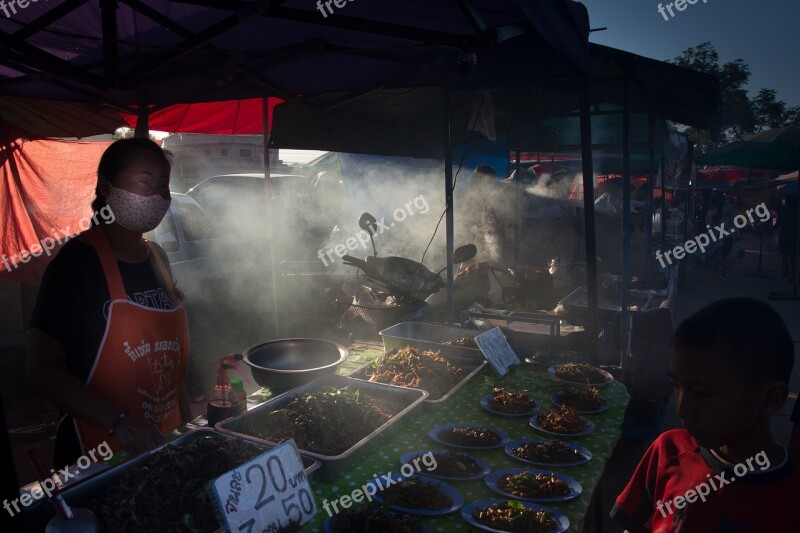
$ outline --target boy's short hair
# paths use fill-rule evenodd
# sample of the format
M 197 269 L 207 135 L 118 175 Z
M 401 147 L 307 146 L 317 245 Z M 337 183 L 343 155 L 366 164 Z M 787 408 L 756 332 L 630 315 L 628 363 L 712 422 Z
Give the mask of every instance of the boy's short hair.
M 712 303 L 688 318 L 679 325 L 673 336 L 671 350 L 693 358 L 716 356 L 726 361 L 732 370 L 756 384 L 777 380 L 788 384 L 794 361 L 794 344 L 788 328 L 776 310 L 768 303 L 751 298 L 729 298 Z

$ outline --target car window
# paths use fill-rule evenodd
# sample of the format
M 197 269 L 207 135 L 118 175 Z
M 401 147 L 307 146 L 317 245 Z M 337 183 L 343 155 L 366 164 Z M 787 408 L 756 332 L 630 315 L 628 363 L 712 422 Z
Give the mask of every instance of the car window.
M 227 222 L 237 211 L 250 209 L 253 202 L 258 200 L 258 193 L 264 189 L 262 184 L 250 182 L 243 183 L 229 182 L 210 183 L 197 193 L 194 198 L 202 207 L 210 218 L 218 224 Z
M 182 202 L 173 203 L 173 208 L 183 228 L 186 240 L 191 241 L 210 239 L 216 237 L 216 231 L 213 223 L 201 208 L 193 202 L 187 202 Z
M 146 234 L 147 238 L 155 242 L 167 252 L 172 252 L 180 250 L 180 246 L 171 208 L 162 220 L 158 227 L 154 230 Z

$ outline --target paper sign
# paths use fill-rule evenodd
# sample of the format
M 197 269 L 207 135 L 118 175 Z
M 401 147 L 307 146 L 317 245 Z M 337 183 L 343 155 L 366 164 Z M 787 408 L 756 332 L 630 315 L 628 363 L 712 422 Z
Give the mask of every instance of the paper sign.
M 503 376 L 513 367 L 521 364 L 520 360 L 507 341 L 499 327 L 496 327 L 474 338 L 487 360 L 498 375 Z
M 232 533 L 242 532 L 249 533 L 277 533 L 292 522 L 307 523 L 317 512 L 315 500 L 304 471 L 303 465 L 293 439 L 278 446 L 212 481 L 212 490 L 226 524 Z

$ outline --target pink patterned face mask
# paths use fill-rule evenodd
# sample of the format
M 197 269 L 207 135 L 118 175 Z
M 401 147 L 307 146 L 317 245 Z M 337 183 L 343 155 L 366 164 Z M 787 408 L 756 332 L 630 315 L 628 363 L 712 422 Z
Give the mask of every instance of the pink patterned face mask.
M 118 188 L 113 188 L 105 200 L 111 209 L 117 223 L 128 230 L 140 233 L 144 233 L 156 228 L 170 207 L 171 199 L 165 199 L 160 195 L 143 196 Z

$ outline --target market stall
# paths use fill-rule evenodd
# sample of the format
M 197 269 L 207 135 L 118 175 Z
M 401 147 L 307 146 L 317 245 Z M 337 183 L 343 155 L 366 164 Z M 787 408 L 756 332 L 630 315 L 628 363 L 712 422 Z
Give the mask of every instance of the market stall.
M 498 386 L 510 391 L 527 390 L 537 405 L 537 414 L 556 409 L 554 394 L 570 385 L 550 375 L 545 365 L 525 365 L 500 378 L 488 365 L 481 364 L 444 401 L 430 404 L 421 403 L 411 394 L 412 411 L 399 413 L 397 420 L 390 420 L 391 430 L 373 433 L 359 443 L 356 450 L 325 459 L 316 454 L 306 455 L 301 445 L 300 452 L 309 459 L 305 464 L 317 506 L 317 514 L 302 530 L 321 531 L 325 519 L 350 507 L 346 497 L 380 475 L 400 472 L 410 453 L 440 450 L 467 454 L 494 472 L 510 469 L 541 469 L 571 478 L 580 486 L 567 496 L 544 497 L 545 505 L 568 519 L 568 531 L 581 531 L 585 521 L 592 521 L 591 506 L 595 492 L 601 490 L 603 470 L 620 435 L 622 420 L 629 397 L 623 384 L 613 381 L 600 387 L 600 393 L 605 402 L 601 408 L 584 415 L 592 424 L 591 431 L 582 431 L 576 436 L 558 436 L 531 427 L 531 415 L 522 410 L 522 416 L 507 416 L 488 410 L 480 400 Z M 547 461 L 531 463 L 513 455 L 514 445 L 482 449 L 478 446 L 460 448 L 438 442 L 428 435 L 432 429 L 446 424 L 465 424 L 491 428 L 507 435 L 512 441 L 538 439 L 544 440 L 559 439 L 574 444 L 585 455 L 563 465 L 547 465 Z M 444 479 L 463 498 L 436 511 L 421 511 L 422 524 L 430 530 L 451 531 L 463 527 L 462 505 L 477 501 L 503 497 L 494 484 L 485 482 L 488 472 L 482 472 L 463 481 Z M 96 514 L 108 517 L 110 513 L 94 500 L 100 492 L 113 492 L 123 472 L 142 464 L 138 458 L 133 466 L 123 462 L 117 469 L 93 474 L 83 483 L 69 483 L 62 493 L 67 500 L 82 506 L 91 501 Z M 266 388 L 247 398 L 249 412 L 217 425 L 218 431 L 239 433 L 267 420 L 271 410 L 257 407 L 276 398 Z M 356 372 L 385 353 L 382 345 L 361 344 L 351 347 L 350 356 L 336 371 L 341 376 Z M 172 437 L 181 445 L 206 424 L 205 416 L 176 431 Z M 124 520 L 128 513 L 141 513 L 148 508 L 147 496 L 142 501 L 122 506 L 115 519 Z M 49 504 L 43 502 L 29 512 L 33 521 L 40 524 L 52 514 Z M 204 509 L 202 513 L 205 521 L 214 516 L 212 509 Z M 430 461 L 427 467 L 418 466 L 418 473 L 425 475 L 430 469 Z M 368 383 L 361 382 L 362 394 L 369 394 Z M 167 478 L 172 474 L 166 469 L 158 475 Z M 340 386 L 358 382 L 341 380 Z M 225 513 L 223 504 L 219 506 L 219 516 Z M 161 498 L 172 498 L 162 493 Z M 244 438 L 253 439 L 252 433 Z

